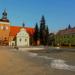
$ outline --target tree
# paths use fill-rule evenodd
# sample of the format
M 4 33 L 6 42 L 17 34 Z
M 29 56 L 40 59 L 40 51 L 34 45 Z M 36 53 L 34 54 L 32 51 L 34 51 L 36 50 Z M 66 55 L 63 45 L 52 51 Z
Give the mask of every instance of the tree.
M 45 17 L 43 15 L 40 22 L 40 28 L 39 28 L 37 23 L 36 22 L 35 29 L 35 30 L 33 38 L 35 43 L 38 44 L 39 44 L 39 41 L 41 45 L 48 45 L 49 43 L 49 30 L 47 24 L 46 26 Z
M 50 33 L 49 36 L 49 45 L 55 45 L 55 37 L 54 33 Z
M 39 31 L 38 24 L 36 23 L 35 27 L 34 38 L 34 42 L 35 40 L 36 44 L 39 39 Z
M 72 28 L 71 27 L 70 23 L 68 26 L 68 29 Z
M 40 22 L 40 42 L 42 45 L 45 44 L 45 34 L 46 36 L 45 28 L 46 24 L 45 26 L 45 19 L 43 15 Z
M 45 35 L 46 45 L 50 44 L 49 43 L 49 30 L 47 25 L 46 27 L 46 37 Z

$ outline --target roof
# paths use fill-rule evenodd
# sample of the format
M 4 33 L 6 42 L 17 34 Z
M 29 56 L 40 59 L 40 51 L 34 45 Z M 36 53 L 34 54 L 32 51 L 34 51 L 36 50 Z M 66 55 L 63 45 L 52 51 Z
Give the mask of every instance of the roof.
M 0 19 L 1 22 L 9 22 L 9 20 L 7 19 Z
M 57 35 L 61 35 L 68 34 L 75 34 L 75 27 L 73 28 L 61 30 L 58 31 Z
M 22 27 L 18 26 L 10 26 L 10 34 L 8 35 L 12 36 L 16 36 L 18 32 L 19 32 Z M 30 36 L 33 36 L 34 32 L 34 28 L 25 27 L 26 31 L 28 32 Z

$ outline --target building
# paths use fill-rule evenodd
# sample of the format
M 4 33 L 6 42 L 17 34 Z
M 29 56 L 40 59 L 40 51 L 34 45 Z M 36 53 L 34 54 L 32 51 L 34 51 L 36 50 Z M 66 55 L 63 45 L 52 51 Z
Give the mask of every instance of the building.
M 63 46 L 75 46 L 75 27 L 71 28 L 68 28 L 61 30 L 58 31 L 55 37 L 55 41 L 56 45 Z
M 29 37 L 30 39 L 29 35 L 24 28 L 21 28 L 19 33 L 17 33 L 16 38 L 16 46 L 21 46 L 22 47 L 29 46 Z
M 4 12 L 2 14 L 2 18 L 0 20 L 0 43 L 1 45 L 4 44 L 8 45 L 9 38 L 10 30 L 10 23 L 8 19 L 7 18 L 7 13 L 4 9 Z
M 11 41 L 12 42 L 13 42 L 14 45 L 14 41 L 17 35 L 20 31 L 21 27 L 22 28 L 21 26 L 12 26 L 11 27 L 10 22 L 7 17 L 7 13 L 5 9 L 4 12 L 2 14 L 2 18 L 0 20 L 0 45 L 9 45 Z M 23 27 L 24 28 L 29 35 L 30 38 L 31 39 L 34 33 L 34 28 L 27 27 Z M 31 41 L 32 40 L 30 40 L 30 41 Z

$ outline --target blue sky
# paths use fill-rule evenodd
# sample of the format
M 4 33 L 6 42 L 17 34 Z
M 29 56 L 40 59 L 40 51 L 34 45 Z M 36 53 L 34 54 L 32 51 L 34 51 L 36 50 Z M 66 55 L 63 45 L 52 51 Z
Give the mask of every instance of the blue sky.
M 73 28 L 75 25 L 75 0 L 0 0 L 0 18 L 1 18 L 3 10 L 6 8 L 6 9 L 8 13 L 8 18 L 10 19 L 11 25 L 19 25 L 21 26 L 24 21 L 26 25 L 26 26 L 30 27 L 34 27 L 37 21 L 39 24 L 42 15 L 44 15 L 46 20 L 46 24 L 49 26 L 50 32 L 54 32 L 59 30 L 60 29 L 66 28 L 68 25 L 68 24 L 72 24 L 71 25 Z

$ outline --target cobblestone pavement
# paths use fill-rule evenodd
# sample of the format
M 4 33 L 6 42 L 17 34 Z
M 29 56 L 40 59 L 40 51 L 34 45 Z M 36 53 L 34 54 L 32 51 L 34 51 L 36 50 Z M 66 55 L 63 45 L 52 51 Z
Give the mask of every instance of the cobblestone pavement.
M 7 47 L 0 47 L 0 75 L 75 75 L 75 71 L 66 70 L 60 69 L 56 69 L 51 67 L 51 65 L 50 65 L 52 61 L 53 59 L 54 58 L 50 58 L 44 57 L 44 58 L 39 56 L 35 53 L 25 52 L 18 51 L 15 49 Z M 56 62 L 60 62 L 58 61 L 53 61 L 55 63 Z

